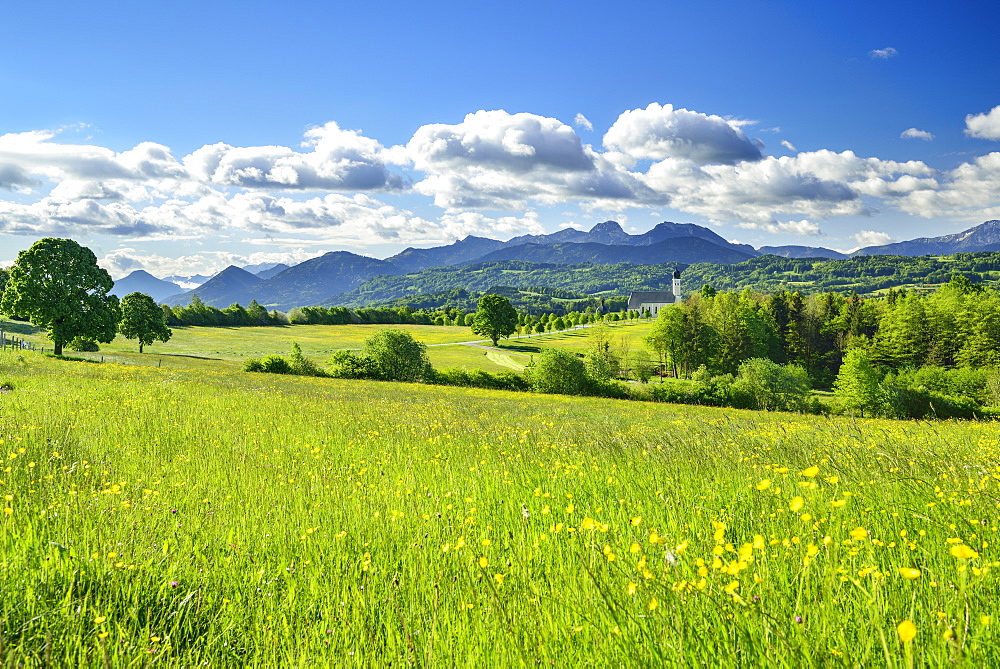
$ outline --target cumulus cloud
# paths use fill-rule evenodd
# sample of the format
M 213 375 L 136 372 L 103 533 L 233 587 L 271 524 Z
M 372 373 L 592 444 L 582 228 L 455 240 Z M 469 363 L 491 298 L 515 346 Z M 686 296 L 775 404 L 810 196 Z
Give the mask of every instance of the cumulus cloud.
M 20 235 L 57 235 L 74 236 L 94 234 L 150 238 L 170 236 L 189 235 L 193 233 L 187 225 L 181 224 L 166 211 L 156 207 L 139 209 L 128 203 L 120 202 L 103 203 L 88 199 L 64 202 L 49 198 L 43 198 L 36 202 L 27 204 L 0 201 L 0 233 Z
M 934 187 L 933 170 L 918 161 L 902 163 L 871 158 L 861 158 L 849 151 L 838 153 L 824 150 L 801 153 L 788 157 L 768 157 L 763 160 L 735 165 L 715 165 L 699 166 L 691 161 L 668 159 L 653 164 L 642 178 L 657 194 L 668 198 L 672 207 L 715 220 L 743 221 L 761 225 L 777 225 L 777 217 L 800 216 L 812 219 L 846 215 L 863 215 L 871 213 L 862 196 L 897 197 L 914 189 Z
M 108 270 L 111 275 L 117 279 L 127 275 L 136 270 L 142 269 L 158 277 L 173 275 L 190 276 L 197 274 L 210 276 L 231 265 L 242 266 L 270 263 L 281 263 L 293 265 L 325 253 L 321 250 L 298 248 L 280 251 L 257 252 L 246 254 L 234 253 L 226 251 L 207 251 L 173 258 L 132 247 L 121 247 L 108 252 L 98 260 L 98 264 Z
M 38 180 L 31 177 L 23 168 L 16 164 L 6 163 L 0 163 L 0 189 L 23 192 L 29 192 L 31 187 L 41 184 Z
M 145 142 L 128 151 L 116 153 L 101 146 L 63 144 L 50 141 L 58 135 L 57 131 L 32 131 L 21 133 L 11 133 L 0 136 L 0 166 L 12 166 L 16 173 L 58 181 L 69 178 L 97 181 L 110 179 L 125 180 L 151 180 L 184 178 L 186 173 L 182 165 L 175 160 L 167 147 L 150 142 Z M 36 185 L 37 179 L 34 183 L 24 182 L 23 176 L 21 185 Z
M 818 236 L 823 234 L 819 224 L 804 219 L 799 221 L 789 221 L 760 224 L 756 223 L 744 223 L 738 224 L 738 227 L 749 229 L 757 229 L 766 231 L 772 233 L 787 233 L 805 236 Z
M 574 125 L 585 129 L 589 131 L 593 131 L 594 127 L 592 123 L 585 115 L 581 113 L 577 113 L 574 119 Z
M 416 167 L 431 172 L 446 166 L 456 167 L 479 166 L 513 172 L 526 172 L 545 167 L 568 171 L 588 171 L 594 168 L 593 159 L 585 150 L 579 138 L 572 129 L 556 119 L 526 113 L 510 114 L 502 110 L 490 111 L 482 110 L 466 116 L 462 123 L 454 125 L 439 124 L 425 125 L 418 129 L 408 145 Z
M 120 153 L 99 146 L 62 144 L 58 132 L 42 131 L 0 135 L 0 188 L 19 194 L 9 200 L 0 199 L 0 234 L 75 236 L 112 235 L 134 239 L 191 238 L 213 234 L 239 234 L 245 242 L 296 246 L 346 244 L 362 247 L 375 242 L 438 243 L 473 234 L 497 237 L 543 231 L 535 210 L 539 206 L 574 205 L 585 211 L 620 212 L 631 207 L 669 208 L 719 223 L 735 223 L 758 230 L 805 235 L 819 234 L 819 222 L 838 216 L 868 215 L 887 207 L 925 217 L 1000 218 L 1000 152 L 980 156 L 945 172 L 918 161 L 900 162 L 825 150 L 799 152 L 787 139 L 780 144 L 795 155 L 767 157 L 742 128 L 751 122 L 655 104 L 622 113 L 605 135 L 599 149 L 583 142 L 573 127 L 551 117 L 499 110 L 474 112 L 456 124 L 432 124 L 419 128 L 406 145 L 386 148 L 375 140 L 331 122 L 306 131 L 302 147 L 206 145 L 177 161 L 166 146 L 147 141 Z M 967 118 L 967 135 L 985 138 L 1000 137 L 1000 108 Z M 374 198 L 373 192 L 397 193 L 409 191 L 407 206 L 427 195 L 443 213 L 430 215 Z M 911 127 L 901 136 L 924 139 L 931 134 Z M 394 165 L 406 167 L 414 185 L 390 168 Z
M 904 212 L 923 217 L 948 216 L 971 220 L 1000 219 L 1000 152 L 994 152 L 974 159 L 938 176 L 936 180 L 924 180 L 922 186 L 901 194 L 895 204 Z
M 1000 140 L 1000 104 L 986 113 L 974 114 L 967 115 L 965 120 L 966 124 L 965 134 L 971 137 L 989 140 Z
M 686 159 L 699 164 L 735 164 L 740 162 L 761 160 L 763 156 L 759 148 L 741 130 L 738 123 L 713 115 L 652 103 L 644 109 L 629 110 L 621 114 L 605 135 L 603 141 L 605 147 L 636 160 Z
M 912 127 L 900 133 L 900 137 L 906 139 L 918 139 L 926 141 L 932 141 L 935 137 L 932 133 Z
M 898 55 L 898 51 L 894 48 L 889 46 L 881 49 L 875 49 L 869 52 L 870 58 L 878 60 L 887 60 Z
M 857 248 L 862 248 L 872 246 L 879 246 L 891 243 L 895 240 L 890 235 L 884 232 L 867 230 L 863 230 L 851 236 L 859 245 Z
M 524 113 L 510 114 L 501 110 L 477 112 L 467 115 L 461 123 L 453 125 L 437 124 L 420 127 L 405 148 L 415 168 L 427 175 L 414 186 L 416 191 L 433 197 L 436 205 L 449 211 L 477 208 L 522 209 L 531 201 L 554 203 L 577 199 L 585 201 L 631 200 L 646 187 L 634 176 L 583 144 L 573 129 L 556 119 Z
M 375 140 L 365 137 L 357 130 L 343 130 L 334 121 L 306 132 L 303 146 L 312 150 L 304 153 L 282 146 L 236 147 L 221 143 L 204 146 L 184 158 L 184 164 L 193 176 L 209 183 L 244 188 L 278 190 L 321 190 L 344 191 L 397 190 L 405 186 L 403 178 L 387 169 L 384 159 L 384 148 Z

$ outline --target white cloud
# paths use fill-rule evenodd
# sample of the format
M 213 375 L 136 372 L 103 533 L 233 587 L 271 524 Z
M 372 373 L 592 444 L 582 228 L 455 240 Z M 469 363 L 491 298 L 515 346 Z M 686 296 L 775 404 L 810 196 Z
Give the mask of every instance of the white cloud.
M 541 224 L 535 211 L 528 211 L 522 217 L 512 216 L 490 218 L 478 212 L 460 212 L 442 216 L 440 225 L 442 230 L 446 235 L 441 241 L 465 238 L 467 235 L 487 236 L 507 238 L 523 234 L 541 234 L 545 232 L 544 228 Z
M 334 121 L 306 132 L 303 146 L 313 150 L 307 153 L 280 146 L 234 147 L 221 143 L 205 146 L 184 158 L 184 164 L 195 177 L 212 184 L 267 190 L 317 190 L 340 191 L 397 190 L 405 186 L 403 178 L 387 169 L 384 158 L 384 148 L 375 140 L 365 137 L 357 130 L 343 130 Z
M 0 233 L 20 235 L 58 235 L 75 236 L 95 234 L 150 238 L 158 238 L 184 236 L 208 230 L 194 230 L 184 222 L 176 220 L 169 212 L 157 207 L 137 208 L 126 202 L 102 203 L 92 199 L 83 199 L 65 202 L 50 198 L 43 198 L 37 202 L 25 204 L 4 201 L 0 201 Z
M 207 145 L 178 161 L 165 146 L 148 141 L 120 153 L 100 146 L 61 144 L 55 130 L 0 135 L 0 188 L 17 193 L 0 201 L 0 234 L 73 236 L 108 235 L 138 239 L 190 238 L 238 232 L 245 243 L 291 241 L 297 246 L 344 244 L 360 247 L 381 242 L 438 243 L 473 234 L 497 237 L 542 231 L 536 207 L 566 205 L 618 217 L 626 208 L 669 208 L 719 223 L 732 223 L 770 232 L 818 234 L 820 223 L 833 217 L 868 215 L 888 207 L 919 216 L 976 219 L 1000 218 L 1000 152 L 977 157 L 949 171 L 936 170 L 919 161 L 900 162 L 825 150 L 800 152 L 786 139 L 781 145 L 795 155 L 767 157 L 741 129 L 748 122 L 655 104 L 622 113 L 605 135 L 600 149 L 583 142 L 574 128 L 554 118 L 499 110 L 474 112 L 457 123 L 421 126 L 406 145 L 386 149 L 377 141 L 332 122 L 306 131 L 302 148 Z M 967 135 L 987 138 L 1000 131 L 1000 107 L 967 119 Z M 408 184 L 392 165 L 406 166 L 415 182 L 403 206 L 365 194 L 374 191 L 401 192 Z M 444 212 L 436 216 L 417 209 L 423 195 Z M 924 138 L 925 131 L 910 128 L 902 136 Z
M 930 132 L 911 127 L 900 134 L 900 137 L 906 139 L 920 139 L 926 141 L 931 141 L 936 137 Z
M 59 133 L 55 131 L 33 131 L 21 133 L 13 133 L 0 136 L 0 174 L 11 173 L 22 176 L 14 185 L 38 185 L 38 176 L 56 182 L 71 178 L 94 181 L 109 180 L 144 180 L 181 179 L 187 177 L 183 166 L 172 157 L 167 147 L 150 142 L 143 142 L 131 150 L 119 153 L 99 146 L 63 144 L 50 141 Z M 25 181 L 25 175 L 33 175 L 33 179 Z
M 805 219 L 798 221 L 791 221 L 760 224 L 756 223 L 745 223 L 737 224 L 741 228 L 763 230 L 772 233 L 786 233 L 805 236 L 818 236 L 823 234 L 819 224 Z
M 1000 219 L 1000 151 L 975 158 L 972 162 L 962 164 L 949 172 L 939 174 L 935 180 L 925 180 L 921 188 L 914 188 L 906 193 L 901 193 L 895 204 L 904 212 L 923 217 L 945 216 L 970 220 Z
M 646 159 L 661 160 L 670 158 L 685 159 L 700 164 L 734 164 L 746 161 L 755 161 L 763 158 L 761 151 L 744 133 L 738 124 L 714 115 L 708 115 L 685 109 L 676 109 L 671 105 L 652 103 L 644 109 L 637 109 L 623 112 L 602 139 L 604 146 L 636 160 Z
M 890 46 L 880 49 L 876 49 L 869 52 L 869 56 L 873 59 L 887 60 L 898 55 L 898 51 Z
M 25 193 L 30 192 L 30 188 L 40 184 L 39 180 L 32 178 L 20 165 L 9 163 L 0 163 L 0 189 L 20 192 Z
M 904 163 L 861 158 L 848 151 L 840 153 L 824 150 L 800 153 L 790 157 L 768 157 L 760 161 L 731 165 L 697 165 L 691 161 L 668 159 L 653 164 L 643 178 L 647 185 L 659 195 L 668 199 L 671 207 L 715 220 L 741 221 L 762 225 L 777 225 L 777 217 L 800 216 L 812 219 L 846 215 L 864 215 L 871 212 L 861 198 L 865 195 L 896 198 L 916 189 L 935 187 L 934 170 L 917 161 Z
M 974 114 L 967 115 L 965 120 L 966 124 L 965 134 L 971 137 L 989 140 L 1000 140 L 1000 104 L 989 111 L 988 113 Z
M 436 205 L 448 211 L 482 208 L 505 209 L 523 209 L 529 202 L 558 203 L 573 200 L 588 202 L 615 200 L 631 201 L 645 188 L 636 177 L 583 144 L 572 128 L 555 119 L 524 113 L 512 114 L 498 110 L 477 112 L 466 116 L 463 122 L 454 125 L 436 124 L 424 126 L 418 129 L 405 148 L 415 167 L 427 176 L 413 186 L 417 192 L 433 197 Z
M 594 169 L 593 158 L 585 150 L 579 138 L 572 129 L 556 119 L 526 113 L 510 114 L 502 110 L 490 111 L 482 110 L 466 116 L 463 122 L 455 125 L 437 124 L 421 126 L 407 145 L 416 167 L 424 171 L 433 172 L 447 166 L 456 167 L 477 166 L 512 172 L 529 172 L 541 167 L 553 168 L 564 171 L 588 171 Z
M 210 276 L 231 265 L 243 266 L 267 263 L 283 263 L 289 265 L 294 265 L 324 253 L 322 250 L 298 248 L 281 251 L 267 251 L 244 254 L 221 251 L 207 251 L 173 258 L 130 247 L 120 247 L 109 252 L 99 259 L 98 264 L 108 270 L 116 279 L 124 277 L 134 271 L 141 269 L 160 278 L 173 275 L 190 276 L 198 274 Z
M 581 113 L 577 113 L 574 119 L 574 125 L 578 127 L 583 128 L 589 131 L 593 131 L 594 127 L 592 123 L 585 115 Z
M 856 248 L 862 248 L 872 246 L 879 246 L 891 243 L 895 240 L 890 235 L 884 232 L 867 230 L 863 230 L 851 236 L 860 245 Z

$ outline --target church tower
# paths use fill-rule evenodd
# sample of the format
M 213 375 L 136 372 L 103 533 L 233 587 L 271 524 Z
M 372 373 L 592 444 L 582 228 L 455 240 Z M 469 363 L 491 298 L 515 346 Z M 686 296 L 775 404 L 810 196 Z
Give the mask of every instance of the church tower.
M 672 292 L 675 298 L 675 303 L 682 303 L 681 290 L 681 284 L 680 277 L 681 275 L 679 270 L 675 270 L 673 274 L 672 285 Z

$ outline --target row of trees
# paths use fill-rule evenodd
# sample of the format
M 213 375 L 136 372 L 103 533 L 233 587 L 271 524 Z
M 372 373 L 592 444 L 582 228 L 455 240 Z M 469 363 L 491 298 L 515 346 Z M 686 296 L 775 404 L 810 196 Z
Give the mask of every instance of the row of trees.
M 131 293 L 120 300 L 109 292 L 114 284 L 108 272 L 97 265 L 96 257 L 91 250 L 67 239 L 44 238 L 19 254 L 15 263 L 6 274 L 0 304 L 0 312 L 12 317 L 24 319 L 47 330 L 56 355 L 61 355 L 64 346 L 72 342 L 110 342 L 120 332 L 126 339 L 138 339 L 140 349 L 156 340 L 167 341 L 172 334 L 165 324 L 162 310 L 149 296 L 141 293 Z
M 688 378 L 702 365 L 714 373 L 734 373 L 743 359 L 758 358 L 801 365 L 818 386 L 831 387 L 846 352 L 852 348 L 865 348 L 875 363 L 897 369 L 935 365 L 945 367 L 1000 366 L 1000 294 L 957 274 L 947 285 L 932 293 L 904 293 L 891 291 L 878 298 L 863 298 L 853 294 L 824 293 L 805 296 L 785 291 L 767 295 L 746 291 L 739 293 L 704 291 L 681 304 L 662 309 L 646 344 L 676 376 Z
M 276 356 L 247 361 L 246 370 L 352 378 L 435 383 L 503 389 L 714 405 L 753 409 L 820 412 L 834 410 L 812 394 L 813 380 L 804 366 L 786 359 L 800 350 L 788 344 L 799 339 L 779 336 L 796 330 L 795 323 L 811 310 L 796 308 L 799 296 L 791 295 L 791 310 L 787 294 L 772 300 L 749 294 L 738 295 L 707 290 L 686 304 L 662 309 L 657 325 L 669 324 L 695 307 L 705 308 L 704 328 L 714 353 L 728 353 L 730 358 L 709 359 L 713 367 L 700 363 L 687 380 L 647 385 L 653 371 L 643 351 L 631 351 L 625 339 L 615 346 L 607 329 L 594 329 L 585 356 L 561 349 L 544 349 L 532 361 L 522 375 L 432 369 L 423 346 L 403 330 L 384 329 L 366 341 L 360 353 L 345 350 L 335 354 L 324 371 L 305 359 L 296 345 L 289 360 Z M 972 417 L 1000 401 L 1000 376 L 995 369 L 927 366 L 892 371 L 873 362 L 880 321 L 875 321 L 874 336 L 848 330 L 846 359 L 835 373 L 834 385 L 840 398 L 839 408 L 853 413 L 898 417 Z M 494 294 L 481 297 L 472 324 L 473 333 L 490 338 L 494 345 L 517 330 L 518 315 L 506 298 Z M 817 299 L 810 305 L 832 315 L 828 323 L 852 323 L 852 315 L 864 312 L 857 302 Z M 945 292 L 954 295 L 977 295 L 982 292 L 957 278 Z M 885 320 L 896 309 L 905 309 L 905 298 L 896 297 L 877 312 Z M 772 333 L 769 352 L 786 358 L 781 362 L 756 353 L 766 349 L 768 327 Z M 727 334 L 743 342 L 744 358 L 732 346 L 726 351 Z M 642 384 L 624 384 L 617 379 L 625 375 L 632 375 Z M 659 326 L 646 341 L 652 345 L 660 344 Z M 723 365 L 734 364 L 728 372 Z

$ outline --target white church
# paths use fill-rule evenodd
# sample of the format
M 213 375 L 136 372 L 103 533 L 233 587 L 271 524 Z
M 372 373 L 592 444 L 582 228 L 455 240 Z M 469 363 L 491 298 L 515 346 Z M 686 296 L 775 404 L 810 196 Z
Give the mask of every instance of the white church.
M 682 302 L 681 292 L 680 271 L 673 272 L 672 291 L 636 291 L 631 293 L 627 305 L 627 309 L 641 312 L 648 311 L 652 317 L 656 317 L 660 308 Z

